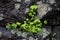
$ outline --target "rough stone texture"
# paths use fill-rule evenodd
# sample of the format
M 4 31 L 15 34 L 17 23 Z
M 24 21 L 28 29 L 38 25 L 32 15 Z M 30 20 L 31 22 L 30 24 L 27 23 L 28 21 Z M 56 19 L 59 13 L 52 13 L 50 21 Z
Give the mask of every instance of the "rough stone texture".
M 15 9 L 19 9 L 20 5 L 21 4 L 16 3 L 15 5 Z
M 48 1 L 50 4 L 54 4 L 55 2 L 55 0 L 48 0 Z
M 21 31 L 17 31 L 17 36 L 21 36 L 22 34 L 22 32 Z
M 11 30 L 11 33 L 14 34 L 18 31 L 16 30 Z
M 55 0 L 42 0 L 43 2 L 53 4 L 55 3 Z
M 25 2 L 31 1 L 29 0 L 25 0 Z
M 49 5 L 47 4 L 45 4 L 40 1 L 41 2 L 37 2 L 38 5 L 36 6 L 38 6 L 37 13 L 38 11 L 37 18 L 41 18 L 45 15 L 47 15 L 45 14 L 49 11 L 47 9 Z
M 29 10 L 31 9 L 27 8 L 26 7 L 25 14 L 29 12 Z
M 49 33 L 44 27 L 43 30 L 43 38 L 45 38 Z
M 53 31 L 56 35 L 55 36 L 56 40 L 60 40 L 60 26 L 55 26 L 53 30 Z
M 26 38 L 27 37 L 27 33 L 25 32 L 23 32 L 21 36 Z
M 17 2 L 21 2 L 21 0 L 17 0 Z
M 22 39 L 25 40 L 27 39 Z
M 29 40 L 36 40 L 32 37 L 30 37 Z
M 0 13 L 0 20 L 3 20 L 3 15 L 4 14 Z
M 0 32 L 0 36 L 1 38 L 3 34 L 1 33 L 3 32 Z
M 4 37 L 11 38 L 12 36 L 13 35 L 9 32 L 11 31 L 6 30 L 6 28 L 0 26 L 0 30 L 2 33 Z

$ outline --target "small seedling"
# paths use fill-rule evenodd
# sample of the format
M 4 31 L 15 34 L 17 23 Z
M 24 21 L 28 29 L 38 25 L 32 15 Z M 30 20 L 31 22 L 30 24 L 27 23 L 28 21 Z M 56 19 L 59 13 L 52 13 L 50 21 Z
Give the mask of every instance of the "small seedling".
M 23 31 L 25 31 L 31 33 L 37 33 L 35 34 L 42 32 L 42 23 L 40 19 L 34 18 L 35 14 L 36 16 L 36 12 L 37 6 L 36 5 L 32 5 L 31 7 L 30 5 L 30 11 L 28 12 L 28 16 L 32 18 L 28 19 L 30 18 L 25 18 L 24 23 L 17 22 L 15 23 L 10 24 L 8 23 L 6 27 L 6 28 L 11 29 L 17 29 Z M 47 24 L 47 21 L 45 19 L 44 24 Z M 19 27 L 19 28 L 16 27 L 20 26 Z
M 6 27 L 6 28 L 11 29 L 16 29 L 17 25 L 14 23 L 10 24 L 8 23 Z
M 52 40 L 54 40 L 54 34 L 52 34 Z
M 22 24 L 20 22 L 16 22 L 16 25 L 19 26 Z
M 47 24 L 48 23 L 47 20 L 44 20 L 44 24 Z
M 30 5 L 30 9 L 33 9 L 31 10 L 36 9 L 37 9 L 37 6 L 36 5 L 32 5 L 31 7 Z
M 36 11 L 37 7 L 36 5 L 32 5 L 31 7 L 30 5 L 30 10 L 28 14 L 29 16 L 34 17 L 36 15 Z

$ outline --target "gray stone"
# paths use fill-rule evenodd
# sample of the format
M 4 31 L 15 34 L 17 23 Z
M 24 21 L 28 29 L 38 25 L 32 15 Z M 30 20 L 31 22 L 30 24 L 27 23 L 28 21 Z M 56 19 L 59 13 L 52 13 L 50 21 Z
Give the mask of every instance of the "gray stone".
M 42 1 L 47 3 L 54 4 L 55 2 L 55 0 L 42 0 Z
M 17 2 L 21 2 L 21 0 L 17 0 Z
M 48 0 L 48 3 L 53 4 L 55 3 L 55 0 Z
M 23 32 L 21 36 L 26 38 L 28 33 L 24 32 Z
M 37 2 L 38 6 L 37 4 L 38 8 L 37 11 L 38 13 L 36 17 L 38 18 L 42 18 L 45 14 L 46 16 L 46 13 L 48 12 L 47 8 L 50 6 L 47 4 L 45 4 L 40 1 L 41 2 Z
M 26 8 L 25 13 L 25 14 L 29 12 L 29 8 Z
M 25 2 L 31 1 L 29 0 L 25 0 Z
M 0 32 L 0 37 L 2 37 L 2 32 Z
M 44 27 L 43 29 L 43 38 L 44 38 L 49 34 L 50 34 Z
M 15 9 L 19 9 L 20 5 L 21 4 L 16 3 L 15 5 Z
M 21 40 L 25 40 L 27 39 L 23 39 Z
M 21 36 L 22 35 L 21 31 L 17 31 L 17 36 Z
M 29 37 L 29 40 L 36 40 L 32 37 Z
M 3 17 L 0 17 L 0 20 L 3 20 Z
M 38 40 L 38 38 L 35 39 Z
M 12 36 L 13 35 L 9 32 L 5 31 L 3 35 L 3 36 L 7 38 L 11 38 Z
M 2 32 L 3 36 L 3 37 L 7 38 L 11 38 L 12 36 L 11 32 L 4 27 L 1 27 L 0 25 L 0 31 Z
M 3 14 L 0 14 L 0 20 L 3 20 Z
M 11 30 L 11 33 L 14 34 L 18 31 L 16 30 Z

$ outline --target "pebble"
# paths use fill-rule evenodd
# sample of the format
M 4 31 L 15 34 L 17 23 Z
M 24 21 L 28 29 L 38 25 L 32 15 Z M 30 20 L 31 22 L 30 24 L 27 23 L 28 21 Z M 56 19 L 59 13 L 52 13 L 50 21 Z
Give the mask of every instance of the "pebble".
M 25 14 L 29 12 L 29 8 L 26 8 L 25 13 Z
M 20 5 L 21 4 L 16 3 L 15 5 L 15 9 L 19 9 Z
M 31 1 L 29 0 L 25 0 L 25 2 Z
M 24 32 L 23 32 L 21 36 L 26 38 L 28 33 Z
M 2 32 L 0 32 L 0 37 L 2 37 Z
M 25 40 L 27 39 L 23 39 L 21 40 Z
M 0 20 L 3 20 L 3 14 L 0 14 Z
M 2 16 L 1 18 L 0 16 L 0 20 L 3 20 Z
M 44 27 L 43 30 L 43 38 L 45 38 L 49 33 Z
M 17 2 L 21 2 L 21 0 L 17 0 Z
M 21 36 L 22 35 L 21 31 L 18 31 L 17 34 L 17 36 Z
M 11 33 L 14 34 L 18 31 L 15 30 L 11 30 Z
M 29 40 L 36 40 L 32 37 L 30 37 Z

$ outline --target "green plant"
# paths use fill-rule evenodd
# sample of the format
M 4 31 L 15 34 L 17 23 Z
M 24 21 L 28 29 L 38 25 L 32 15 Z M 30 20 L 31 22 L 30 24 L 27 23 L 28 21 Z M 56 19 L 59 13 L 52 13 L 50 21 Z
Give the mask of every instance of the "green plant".
M 27 21 L 24 21 L 24 24 L 22 24 L 20 29 L 24 29 L 22 30 L 33 33 L 37 33 L 42 31 L 42 28 L 39 27 L 42 27 L 42 24 L 40 20 L 39 19 L 35 19 L 34 21 L 33 19 L 32 23 L 30 19 L 27 23 Z
M 19 26 L 22 24 L 20 22 L 16 22 L 16 25 Z
M 47 20 L 44 20 L 44 24 L 47 24 L 48 23 Z
M 28 14 L 29 16 L 34 17 L 35 14 L 36 16 L 36 12 L 37 6 L 36 5 L 32 5 L 31 7 L 30 5 L 30 10 Z
M 29 9 L 33 9 L 31 10 L 36 9 L 38 8 L 37 5 L 33 5 L 29 7 L 31 8 Z
M 54 40 L 54 34 L 52 34 L 52 40 Z
M 11 29 L 18 29 L 19 30 L 28 32 L 33 33 L 37 33 L 42 32 L 42 23 L 40 19 L 36 18 L 33 17 L 36 15 L 36 11 L 37 7 L 36 5 L 32 5 L 31 7 L 30 5 L 30 10 L 28 14 L 28 16 L 32 17 L 29 19 L 30 18 L 25 18 L 24 23 L 17 22 L 15 23 L 11 23 L 13 24 L 8 23 L 6 26 L 6 28 Z M 47 21 L 45 19 L 44 24 L 47 24 Z M 18 26 L 19 26 L 19 27 L 18 28 Z
M 13 24 L 7 23 L 6 28 L 11 29 L 17 29 L 17 26 L 20 26 L 22 24 L 19 22 L 15 22 L 17 23 L 11 23 Z
M 6 28 L 11 29 L 16 29 L 17 25 L 14 23 L 10 24 L 8 23 L 6 27 Z

